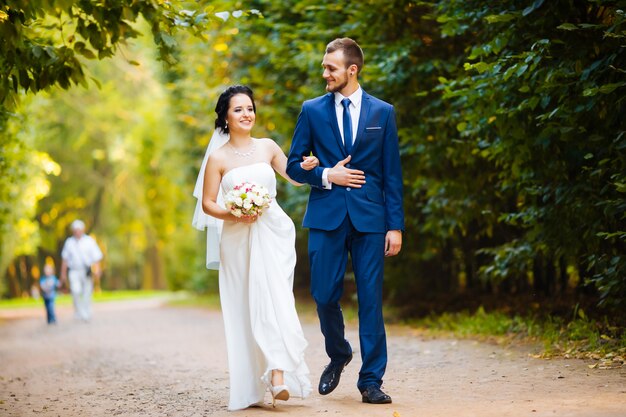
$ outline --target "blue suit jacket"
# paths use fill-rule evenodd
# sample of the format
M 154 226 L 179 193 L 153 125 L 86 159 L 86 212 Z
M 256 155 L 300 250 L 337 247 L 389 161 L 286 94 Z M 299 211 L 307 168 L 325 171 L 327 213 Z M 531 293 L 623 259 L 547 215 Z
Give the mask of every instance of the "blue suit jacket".
M 347 167 L 364 171 L 366 182 L 361 188 L 350 188 L 333 184 L 330 190 L 322 189 L 322 173 L 325 168 L 330 168 L 348 156 L 343 145 L 337 121 L 334 98 L 332 93 L 304 102 L 296 126 L 288 159 L 287 172 L 292 179 L 312 186 L 303 223 L 304 227 L 331 231 L 336 229 L 348 214 L 357 231 L 368 233 L 384 233 L 389 230 L 404 230 L 403 189 L 397 130 L 393 106 L 364 92 L 362 99 L 360 118 L 352 153 L 352 158 Z M 310 172 L 299 167 L 303 156 L 312 153 L 319 159 L 320 165 Z

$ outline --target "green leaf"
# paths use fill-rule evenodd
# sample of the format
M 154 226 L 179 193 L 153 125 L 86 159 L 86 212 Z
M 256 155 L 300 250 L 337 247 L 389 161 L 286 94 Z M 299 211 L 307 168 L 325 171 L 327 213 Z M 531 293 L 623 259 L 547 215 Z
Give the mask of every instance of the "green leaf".
M 606 27 L 603 25 L 597 24 L 581 23 L 577 25 L 579 26 L 577 27 L 584 29 L 601 29 Z
M 510 78 L 515 72 L 517 68 L 517 65 L 513 65 L 506 70 L 503 75 L 503 79 L 504 81 L 508 81 Z
M 528 65 L 526 64 L 524 64 L 517 69 L 516 74 L 518 77 L 524 74 L 528 68 Z
M 164 32 L 160 32 L 160 38 L 163 42 L 168 48 L 174 48 L 177 44 L 177 42 L 175 38 L 168 34 Z
M 493 52 L 493 53 L 497 54 L 507 45 L 508 41 L 508 39 L 503 37 L 504 36 L 497 36 L 490 44 L 492 48 Z
M 618 88 L 625 86 L 626 86 L 626 82 L 623 82 L 619 83 L 615 83 L 607 84 L 600 86 L 598 91 L 603 94 L 607 94 L 611 93 Z
M 529 106 L 531 110 L 534 110 L 536 108 L 540 101 L 541 100 L 539 96 L 533 96 L 529 99 L 528 103 L 528 107 Z
M 90 77 L 92 81 L 96 84 L 97 88 L 100 89 L 102 88 L 102 85 L 100 81 L 94 77 Z
M 511 13 L 504 13 L 502 14 L 485 16 L 485 20 L 490 24 L 504 22 L 508 22 L 518 17 L 515 14 Z
M 563 23 L 556 28 L 558 29 L 570 31 L 579 29 L 578 28 L 578 26 L 574 24 L 570 23 Z
M 626 86 L 626 82 L 622 82 L 616 83 L 607 84 L 597 87 L 588 88 L 583 91 L 583 96 L 594 96 L 600 93 L 605 94 L 609 94 L 621 87 Z
M 80 42 L 78 42 L 74 47 L 75 51 L 77 52 L 88 59 L 96 59 L 96 55 L 94 54 L 92 50 L 87 48 L 84 43 Z
M 491 69 L 493 64 L 488 64 L 484 62 L 479 62 L 474 64 L 466 63 L 464 65 L 464 69 L 468 71 L 473 69 L 478 71 L 479 73 L 483 73 Z
M 36 45 L 32 47 L 32 51 L 33 55 L 37 58 L 41 58 L 44 52 L 44 50 L 38 45 Z

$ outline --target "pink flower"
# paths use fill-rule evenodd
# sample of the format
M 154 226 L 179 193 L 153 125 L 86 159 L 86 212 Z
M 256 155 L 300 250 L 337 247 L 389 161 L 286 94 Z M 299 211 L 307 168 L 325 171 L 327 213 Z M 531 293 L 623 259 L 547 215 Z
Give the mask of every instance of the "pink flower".
M 226 193 L 224 197 L 226 207 L 231 213 L 237 217 L 257 215 L 261 215 L 264 210 L 268 208 L 271 202 L 271 198 L 268 191 L 264 186 L 252 183 L 243 182 L 245 183 L 235 185 L 232 190 Z

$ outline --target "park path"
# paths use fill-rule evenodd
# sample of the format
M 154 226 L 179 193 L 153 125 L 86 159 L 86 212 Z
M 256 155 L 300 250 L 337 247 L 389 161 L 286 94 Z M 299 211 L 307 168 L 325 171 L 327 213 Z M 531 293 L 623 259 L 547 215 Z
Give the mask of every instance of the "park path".
M 293 399 L 272 410 L 271 405 L 235 412 L 227 412 L 228 382 L 223 325 L 219 310 L 168 307 L 159 299 L 96 304 L 93 322 L 87 324 L 72 321 L 69 307 L 59 308 L 60 322 L 55 327 L 44 324 L 43 311 L 21 310 L 21 319 L 0 319 L 0 416 L 53 416 L 70 417 L 113 416 L 183 417 L 200 416 L 258 417 L 262 416 L 325 417 L 462 417 L 518 416 L 609 417 L 626 416 L 626 369 L 602 370 L 589 368 L 589 363 L 581 360 L 536 359 L 520 348 L 508 349 L 488 344 L 450 339 L 426 340 L 404 328 L 390 327 L 388 340 L 390 357 L 384 388 L 394 399 L 391 405 L 363 405 L 355 386 L 359 364 L 358 354 L 346 370 L 336 391 L 324 398 L 315 392 L 307 400 Z M 315 387 L 326 360 L 318 327 L 313 318 L 305 318 L 303 325 L 309 343 L 306 356 Z M 353 346 L 358 347 L 357 329 L 349 326 L 347 335 Z

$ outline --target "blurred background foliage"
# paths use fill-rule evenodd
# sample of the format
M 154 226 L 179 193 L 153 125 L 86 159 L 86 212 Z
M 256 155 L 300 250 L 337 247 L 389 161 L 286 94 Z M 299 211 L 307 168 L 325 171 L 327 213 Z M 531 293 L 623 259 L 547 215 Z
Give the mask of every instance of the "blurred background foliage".
M 7 298 L 27 293 L 47 255 L 57 260 L 71 220 L 80 216 L 106 252 L 103 287 L 114 289 L 191 289 L 199 292 L 216 291 L 216 275 L 204 269 L 204 236 L 190 227 L 195 201 L 191 195 L 203 153 L 213 130 L 215 100 L 228 84 L 248 84 L 254 89 L 258 110 L 256 136 L 272 137 L 287 151 L 302 100 L 324 94 L 321 61 L 326 43 L 336 37 L 351 36 L 363 46 L 367 62 L 360 81 L 364 89 L 396 106 L 401 141 L 407 223 L 402 254 L 386 263 L 386 297 L 405 317 L 480 305 L 524 312 L 571 314 L 582 307 L 622 313 L 626 295 L 626 106 L 626 1 L 581 0 L 527 1 L 446 0 L 438 1 L 369 0 L 342 5 L 325 1 L 77 1 L 0 1 L 0 97 L 0 142 L 0 289 Z M 280 202 L 299 226 L 308 193 L 280 182 Z M 308 285 L 306 231 L 298 227 L 296 285 L 304 291 Z

